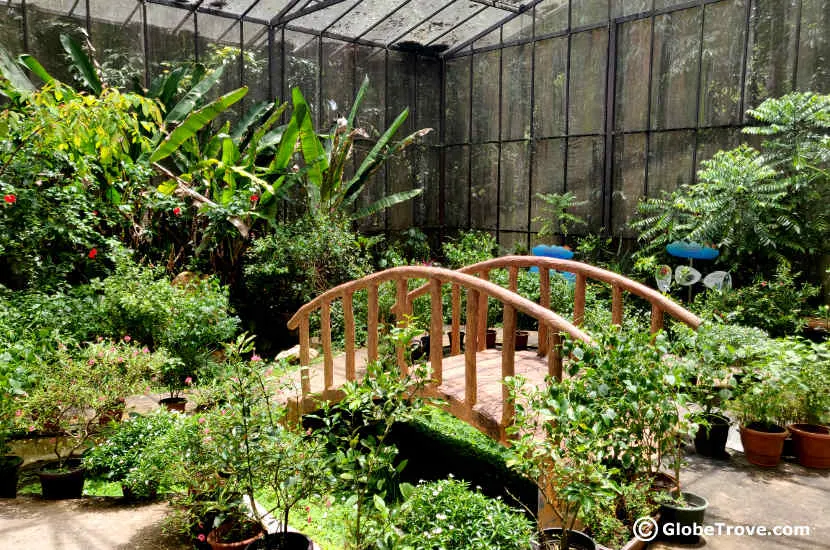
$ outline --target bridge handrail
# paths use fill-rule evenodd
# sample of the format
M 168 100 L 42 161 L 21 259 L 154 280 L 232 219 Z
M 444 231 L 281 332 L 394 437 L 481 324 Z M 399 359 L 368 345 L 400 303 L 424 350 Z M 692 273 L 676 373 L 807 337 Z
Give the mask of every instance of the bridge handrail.
M 318 310 L 321 314 L 321 333 L 324 367 L 324 396 L 333 391 L 333 366 L 331 332 L 331 303 L 340 298 L 343 302 L 345 337 L 346 380 L 355 380 L 355 347 L 353 295 L 356 291 L 368 290 L 367 343 L 368 360 L 376 360 L 378 353 L 378 287 L 381 283 L 396 281 L 397 297 L 393 312 L 400 323 L 411 310 L 411 303 L 407 299 L 408 283 L 409 279 L 427 279 L 432 303 L 430 329 L 431 337 L 429 354 L 434 385 L 442 384 L 443 324 L 442 284 L 451 284 L 453 288 L 453 301 L 452 354 L 459 354 L 459 316 L 460 288 L 467 288 L 467 341 L 465 351 L 465 408 L 470 412 L 477 399 L 476 353 L 484 349 L 486 322 L 481 326 L 480 308 L 483 303 L 485 316 L 488 297 L 495 298 L 504 304 L 504 326 L 506 335 L 513 335 L 516 324 L 516 312 L 520 311 L 536 319 L 550 337 L 543 347 L 547 356 L 549 374 L 560 379 L 562 374 L 562 359 L 560 353 L 560 335 L 564 333 L 575 339 L 592 342 L 590 336 L 551 310 L 489 281 L 458 271 L 428 266 L 401 266 L 371 274 L 361 279 L 344 283 L 325 292 L 301 307 L 288 322 L 288 329 L 299 329 L 302 397 L 306 398 L 310 392 L 310 381 L 308 367 L 310 363 L 310 315 Z M 515 339 L 505 337 L 502 349 L 502 377 L 514 376 Z M 502 426 L 512 424 L 513 412 L 505 386 Z M 402 372 L 406 373 L 407 367 L 403 347 L 397 349 L 397 360 Z
M 626 291 L 647 300 L 652 306 L 651 331 L 655 332 L 663 327 L 663 314 L 667 313 L 676 319 L 695 329 L 699 326 L 702 320 L 666 296 L 653 289 L 617 273 L 577 261 L 537 256 L 528 256 L 510 255 L 487 260 L 457 269 L 460 273 L 479 274 L 486 279 L 493 269 L 514 269 L 534 267 L 539 268 L 541 289 L 540 302 L 543 307 L 549 308 L 549 269 L 573 273 L 576 275 L 574 299 L 574 324 L 580 327 L 584 319 L 586 279 L 590 278 L 610 284 L 613 292 L 612 305 L 612 319 L 615 324 L 621 324 L 623 310 L 622 291 Z M 408 293 L 407 299 L 410 303 L 416 298 L 423 295 L 429 288 L 426 284 Z M 515 286 L 511 283 L 511 290 L 516 291 Z M 540 333 L 544 331 L 540 325 Z

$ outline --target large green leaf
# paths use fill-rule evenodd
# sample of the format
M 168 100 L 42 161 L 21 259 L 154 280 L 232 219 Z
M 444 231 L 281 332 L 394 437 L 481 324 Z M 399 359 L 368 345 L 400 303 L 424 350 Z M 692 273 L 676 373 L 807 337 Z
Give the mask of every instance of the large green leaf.
M 247 165 L 251 166 L 255 165 L 257 157 L 261 148 L 260 142 L 277 121 L 281 118 L 283 113 L 287 107 L 287 103 L 284 103 L 273 110 L 265 122 L 260 125 L 253 133 L 249 142 L 245 148 L 245 157 Z
M 167 137 L 155 150 L 150 157 L 150 162 L 157 162 L 167 157 L 177 150 L 182 144 L 194 136 L 218 116 L 244 97 L 248 91 L 247 87 L 242 87 L 218 98 L 201 109 L 193 112 L 178 126 Z
M 405 191 L 385 196 L 372 204 L 359 210 L 351 216 L 351 220 L 358 220 L 374 214 L 395 205 L 411 199 L 421 194 L 424 189 L 412 189 L 414 190 Z
M 224 71 L 224 66 L 221 66 L 197 82 L 187 93 L 170 111 L 165 118 L 166 123 L 174 124 L 187 118 L 196 106 L 204 97 L 216 84 L 221 77 Z
M 36 88 L 17 64 L 12 59 L 6 51 L 0 46 L 0 75 L 9 81 L 11 85 L 17 92 L 27 94 L 35 91 Z
M 52 84 L 55 80 L 40 63 L 37 59 L 28 54 L 24 54 L 19 57 L 19 61 L 28 68 L 46 84 Z
M 358 92 L 356 96 L 349 115 L 348 120 L 348 125 L 351 129 L 354 125 L 354 122 L 361 103 L 365 94 L 368 89 L 370 81 L 368 75 L 366 75 Z
M 292 91 L 292 99 L 295 110 L 302 109 L 302 118 L 298 119 L 299 125 L 299 134 L 302 151 L 305 162 L 308 169 L 307 174 L 308 180 L 319 188 L 322 182 L 322 176 L 324 172 L 328 167 L 325 149 L 321 143 L 314 128 L 310 110 L 299 88 L 295 87 Z
M 409 110 L 405 108 L 398 116 L 377 142 L 365 158 L 358 169 L 343 190 L 344 199 L 355 198 L 369 177 L 384 161 L 386 156 L 381 154 L 408 116 Z
M 64 49 L 70 56 L 76 68 L 78 69 L 83 80 L 88 89 L 96 95 L 100 95 L 102 90 L 102 84 L 97 70 L 79 42 L 69 35 L 61 34 L 60 39 Z
M 246 135 L 253 124 L 261 119 L 264 115 L 274 104 L 266 101 L 258 103 L 252 106 L 235 126 L 230 134 L 232 139 L 238 144 L 239 144 L 242 138 Z

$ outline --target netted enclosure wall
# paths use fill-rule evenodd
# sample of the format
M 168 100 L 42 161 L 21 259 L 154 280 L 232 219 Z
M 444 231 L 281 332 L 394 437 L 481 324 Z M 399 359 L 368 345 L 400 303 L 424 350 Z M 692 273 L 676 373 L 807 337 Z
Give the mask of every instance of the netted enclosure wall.
M 471 227 L 494 232 L 505 247 L 534 245 L 541 205 L 536 193 L 571 191 L 584 203 L 576 211 L 589 222 L 581 231 L 601 231 L 628 238 L 627 222 L 635 215 L 637 200 L 693 181 L 701 160 L 749 138 L 741 133 L 746 111 L 768 98 L 794 90 L 830 91 L 830 4 L 821 0 L 524 0 L 0 0 L 0 44 L 12 54 L 31 53 L 59 80 L 74 81 L 58 36 L 86 32 L 108 83 L 120 87 L 149 86 L 154 76 L 187 62 L 226 67 L 218 94 L 246 84 L 251 90 L 234 115 L 261 100 L 289 101 L 291 87 L 299 86 L 310 103 L 319 129 L 325 130 L 348 111 L 365 75 L 372 81 L 358 121 L 376 138 L 405 107 L 412 111 L 401 133 L 431 126 L 432 132 L 377 174 L 362 200 L 364 205 L 385 194 L 420 187 L 425 193 L 364 222 L 364 230 L 381 231 L 418 227 L 442 233 Z M 364 155 L 373 143 L 369 139 L 360 147 Z

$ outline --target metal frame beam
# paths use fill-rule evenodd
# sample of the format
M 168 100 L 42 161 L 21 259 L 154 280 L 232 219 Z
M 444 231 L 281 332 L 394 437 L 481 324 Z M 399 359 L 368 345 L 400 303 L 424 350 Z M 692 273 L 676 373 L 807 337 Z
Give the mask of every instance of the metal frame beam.
M 284 25 L 291 21 L 328 8 L 335 5 L 345 2 L 347 0 L 319 0 L 318 3 L 312 6 L 308 3 L 301 9 L 289 14 L 284 15 L 278 19 L 272 20 L 272 25 Z
M 442 53 L 439 57 L 446 58 L 451 57 L 454 53 L 463 49 L 483 37 L 523 14 L 532 9 L 544 0 L 534 0 L 523 5 L 515 12 L 480 32 L 474 36 Z

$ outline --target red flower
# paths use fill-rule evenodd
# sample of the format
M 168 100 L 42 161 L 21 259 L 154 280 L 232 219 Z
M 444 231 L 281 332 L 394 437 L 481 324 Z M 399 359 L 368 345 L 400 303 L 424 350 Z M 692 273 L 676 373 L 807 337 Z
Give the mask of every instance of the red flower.
M 9 204 L 14 204 L 17 200 L 15 195 L 13 194 L 8 194 L 4 196 L 4 201 Z
M 205 542 L 206 538 L 206 537 L 204 534 L 200 533 L 197 538 L 201 542 Z
M 181 214 L 181 208 L 179 207 L 175 207 L 173 210 L 173 214 L 177 216 L 180 216 Z
M 260 197 L 257 195 L 255 194 L 251 196 L 250 199 L 251 202 L 256 202 L 258 201 Z
M 92 248 L 89 252 L 88 254 L 88 258 L 93 259 L 97 256 L 98 252 L 96 248 Z

